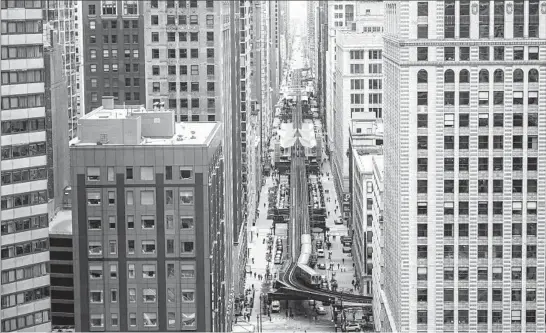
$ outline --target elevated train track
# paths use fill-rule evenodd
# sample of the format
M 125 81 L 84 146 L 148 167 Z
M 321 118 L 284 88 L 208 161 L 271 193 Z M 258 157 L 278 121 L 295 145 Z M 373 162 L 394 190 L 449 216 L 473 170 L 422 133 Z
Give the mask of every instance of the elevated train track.
M 292 262 L 284 272 L 280 272 L 276 292 L 269 295 L 273 299 L 311 299 L 330 302 L 339 301 L 363 304 L 371 304 L 372 297 L 345 293 L 317 288 L 316 279 L 321 276 L 308 266 L 309 258 L 312 252 L 311 233 L 308 202 L 308 191 L 304 149 L 298 139 L 292 149 L 291 172 L 290 176 L 291 196 L 289 231 L 290 236 L 289 243 L 290 258 Z M 298 94 L 295 108 L 292 108 L 292 120 L 295 128 L 301 128 L 303 120 L 301 98 Z

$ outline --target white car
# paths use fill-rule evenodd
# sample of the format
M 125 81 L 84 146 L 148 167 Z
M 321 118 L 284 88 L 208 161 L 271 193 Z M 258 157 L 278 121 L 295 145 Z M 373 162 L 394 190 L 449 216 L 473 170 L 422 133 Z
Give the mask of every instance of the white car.
M 271 312 L 275 313 L 280 312 L 280 301 L 276 300 L 274 300 L 273 302 L 272 300 L 271 308 Z
M 318 306 L 316 309 L 316 313 L 319 315 L 325 315 L 326 313 L 326 311 L 324 307 L 322 306 Z
M 320 258 L 324 258 L 325 256 L 324 250 L 322 249 L 317 249 L 317 256 Z

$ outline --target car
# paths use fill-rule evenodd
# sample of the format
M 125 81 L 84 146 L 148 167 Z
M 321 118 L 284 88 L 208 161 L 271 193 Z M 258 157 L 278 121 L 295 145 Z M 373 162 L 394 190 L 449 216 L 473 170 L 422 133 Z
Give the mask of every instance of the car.
M 336 219 L 335 221 L 334 219 L 334 224 L 338 225 L 342 225 L 343 224 L 343 220 L 339 219 L 341 220 Z
M 351 247 L 347 246 L 344 246 L 342 252 L 345 253 L 351 253 L 352 250 Z
M 352 244 L 352 238 L 349 236 L 341 236 L 340 239 L 341 242 L 351 242 Z
M 281 250 L 282 252 L 283 248 L 283 245 L 281 244 L 277 244 L 276 248 L 277 250 Z
M 318 249 L 317 252 L 317 256 L 320 258 L 324 258 L 325 256 L 324 250 L 322 249 Z
M 272 300 L 271 308 L 271 312 L 276 313 L 280 312 L 280 301 L 276 300 L 274 300 L 273 302 Z
M 282 246 L 283 241 L 282 243 L 282 239 L 278 238 L 276 241 L 277 246 L 278 245 L 281 244 Z
M 322 306 L 318 306 L 316 309 L 316 313 L 319 315 L 325 315 L 326 313 L 326 311 L 324 307 Z
M 310 307 L 313 307 L 317 305 L 317 302 L 314 300 L 309 300 L 308 304 L 309 304 Z
M 325 275 L 321 275 L 320 277 L 322 282 L 327 282 L 327 276 Z
M 274 261 L 274 264 L 278 265 L 282 264 L 282 259 L 280 257 L 276 257 Z
M 346 324 L 345 328 L 345 332 L 359 332 L 360 330 L 360 325 L 359 325 L 355 323 L 348 323 L 350 324 Z
M 320 289 L 329 290 L 329 286 L 327 282 L 323 281 L 322 280 L 320 287 L 322 288 Z
M 325 270 L 326 268 L 326 267 L 325 263 L 320 263 L 317 265 L 318 269 Z
M 351 247 L 352 246 L 352 242 L 344 242 L 341 244 L 345 247 Z

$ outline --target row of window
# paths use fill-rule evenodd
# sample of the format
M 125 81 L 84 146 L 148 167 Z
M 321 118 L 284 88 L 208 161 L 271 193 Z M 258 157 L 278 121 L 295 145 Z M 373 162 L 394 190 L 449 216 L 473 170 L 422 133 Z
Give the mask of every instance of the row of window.
M 23 280 L 44 276 L 48 274 L 48 268 L 46 263 L 41 263 L 37 264 L 34 264 L 26 266 L 14 268 L 14 269 L 3 270 L 1 278 L 2 284 L 5 284 Z
M 166 3 L 166 8 L 175 8 L 176 3 L 178 8 L 185 8 L 188 6 L 188 2 L 190 8 L 198 8 L 198 3 L 202 3 L 205 2 L 205 7 L 208 8 L 214 8 L 214 0 L 208 0 L 204 1 L 192 0 L 186 1 L 188 0 L 167 0 Z M 151 0 L 150 5 L 151 8 L 155 9 L 159 8 L 159 4 L 164 2 L 163 1 L 155 0 Z
M 6 259 L 18 257 L 36 253 L 47 251 L 49 247 L 48 240 L 47 238 L 44 239 L 29 241 L 21 243 L 2 246 L 1 251 L 1 258 Z
M 195 278 L 195 264 L 185 262 L 180 264 L 180 275 L 178 278 Z M 92 263 L 89 267 L 90 280 L 100 280 L 104 278 L 104 269 L 102 264 Z M 145 279 L 156 279 L 156 264 L 141 264 L 142 278 Z M 118 263 L 108 264 L 109 270 L 109 278 L 116 279 L 118 278 Z M 127 277 L 130 279 L 135 279 L 137 275 L 136 270 L 136 264 L 129 263 L 127 267 Z M 175 263 L 167 263 L 166 268 L 167 278 L 175 278 Z
M 167 42 L 176 42 L 176 36 L 178 33 L 178 42 L 188 42 L 188 32 L 167 32 Z M 189 42 L 199 42 L 199 32 L 189 32 L 189 37 L 190 35 Z M 151 32 L 151 42 L 160 42 L 160 36 L 159 32 Z M 214 42 L 214 32 L 210 31 L 206 31 L 206 42 Z
M 176 91 L 184 92 L 188 92 L 188 82 L 179 82 L 177 90 L 177 82 L 168 82 L 168 92 L 178 92 Z M 200 92 L 200 86 L 199 82 L 190 82 L 190 92 Z M 152 92 L 161 92 L 161 87 L 160 82 L 152 82 Z M 207 86 L 207 92 L 215 92 L 215 82 L 206 82 Z M 130 86 L 130 80 L 128 83 L 126 78 L 126 86 Z
M 1 9 L 16 8 L 37 9 L 42 9 L 43 7 L 42 0 L 1 0 Z
M 166 15 L 166 25 L 186 25 L 188 24 L 187 15 L 177 15 L 179 16 L 171 15 Z M 199 15 L 189 15 L 189 25 L 199 25 Z M 206 26 L 210 28 L 214 27 L 214 15 L 206 15 Z M 159 25 L 159 15 L 151 15 L 150 20 L 151 18 L 151 25 L 155 26 Z M 178 20 L 175 19 L 178 18 Z
M 353 60 L 364 60 L 365 58 L 365 51 L 363 50 L 350 50 L 350 59 Z M 382 58 L 382 50 L 369 50 L 368 53 L 368 59 L 373 60 L 383 59 Z
M 51 311 L 47 310 L 40 311 L 11 318 L 2 320 L 2 332 L 7 332 L 23 330 L 23 329 L 42 324 L 50 322 L 50 312 Z
M 155 192 L 150 190 L 151 191 L 142 190 L 140 193 L 140 205 L 155 205 Z M 90 206 L 100 206 L 102 202 L 101 199 L 101 192 L 92 190 L 87 191 L 87 204 Z M 182 205 L 192 205 L 194 202 L 194 196 L 192 190 L 181 190 L 179 193 L 179 203 Z M 134 205 L 134 191 L 126 191 L 126 205 Z M 113 191 L 109 193 L 108 201 L 110 205 L 115 203 L 115 196 Z M 2 210 L 3 209 L 4 198 L 2 198 Z M 173 198 L 171 192 L 171 205 Z M 112 194 L 112 197 L 109 196 Z
M 465 325 L 469 324 L 469 310 L 458 310 L 458 313 L 454 310 L 443 310 L 444 324 L 451 325 L 456 324 L 455 316 L 457 313 L 457 321 L 459 325 Z M 477 324 L 488 324 L 489 318 L 494 325 L 503 323 L 503 310 L 492 310 L 490 313 L 489 310 L 477 310 Z M 522 310 L 511 310 L 511 324 L 522 324 Z M 428 312 L 425 310 L 417 310 L 417 324 L 428 324 Z M 526 310 L 525 315 L 525 323 L 536 323 L 536 310 Z
M 504 165 L 504 161 L 503 157 L 494 157 L 491 162 L 488 157 L 480 157 L 478 160 L 478 171 L 489 171 L 489 164 L 491 164 L 493 171 L 503 171 Z M 526 168 L 524 168 L 524 157 L 512 157 L 512 171 L 521 171 L 525 170 L 532 171 L 537 171 L 538 159 L 535 157 L 528 157 L 527 159 Z M 469 158 L 466 157 L 462 157 L 457 160 L 458 170 L 460 172 L 469 172 Z M 428 158 L 417 158 L 417 168 L 418 172 L 428 172 Z M 444 171 L 455 172 L 455 158 L 444 158 Z
M 38 94 L 19 95 L 15 95 L 4 97 L 2 97 L 2 110 L 10 110 L 26 108 L 45 107 L 45 100 L 43 92 Z
M 350 74 L 365 74 L 365 69 L 364 64 L 350 64 Z M 382 72 L 382 64 L 378 63 L 379 64 L 369 64 L 368 67 L 368 74 L 381 74 Z
M 511 201 L 512 215 L 522 215 L 523 211 L 523 205 L 522 201 Z M 460 201 L 457 203 L 458 209 L 458 215 L 469 215 L 469 201 Z M 478 201 L 478 215 L 489 215 L 489 202 L 485 201 Z M 503 201 L 494 201 L 492 204 L 492 213 L 495 215 L 503 215 Z M 527 207 L 526 212 L 527 215 L 537 215 L 537 201 L 527 201 L 526 204 Z M 455 202 L 450 201 L 448 202 L 444 202 L 444 215 L 455 215 Z M 428 202 L 417 202 L 417 215 L 428 215 Z
M 141 253 L 147 255 L 156 254 L 156 240 L 140 240 L 141 246 Z M 101 241 L 89 241 L 88 246 L 88 252 L 90 256 L 103 256 L 103 245 Z M 194 242 L 192 241 L 181 241 L 180 244 L 180 254 L 193 254 L 195 249 Z M 135 254 L 136 245 L 135 240 L 127 240 L 127 254 L 131 255 Z M 117 240 L 109 240 L 109 254 L 117 254 Z M 170 239 L 166 243 L 166 254 L 174 254 L 174 240 Z
M 453 259 L 456 257 L 455 250 L 458 249 L 458 259 L 469 259 L 469 245 L 458 245 L 458 247 L 451 245 L 444 245 L 443 249 L 444 259 Z M 523 254 L 522 245 L 512 245 L 511 259 L 523 259 Z M 503 259 L 503 245 L 492 245 L 492 259 Z M 417 256 L 418 259 L 427 259 L 428 254 L 426 245 L 419 245 L 417 248 L 418 251 Z M 536 245 L 528 245 L 526 255 L 527 253 L 526 259 L 536 259 Z M 493 280 L 501 281 L 503 278 L 502 267 L 493 267 Z M 522 273 L 521 267 L 512 267 L 512 279 L 521 281 Z M 488 247 L 483 245 L 479 248 L 478 255 L 478 259 L 488 259 Z M 528 280 L 536 280 L 536 267 L 530 266 L 526 267 Z M 444 269 L 444 280 L 453 280 L 453 269 Z M 468 278 L 468 268 L 466 268 L 466 281 Z M 495 270 L 501 270 L 496 275 Z
M 502 237 L 504 228 L 503 223 L 492 223 L 492 237 Z M 525 234 L 530 237 L 535 237 L 537 234 L 537 224 L 528 222 L 525 225 L 526 232 Z M 455 225 L 452 223 L 444 223 L 444 237 L 455 237 Z M 458 223 L 458 237 L 469 237 L 469 225 L 465 223 Z M 489 225 L 486 223 L 478 223 L 478 237 L 488 237 L 489 233 Z M 523 236 L 523 223 L 512 223 L 512 236 Z M 478 245 L 478 257 L 483 258 L 487 258 L 487 245 Z M 427 229 L 426 225 L 418 224 L 418 237 L 426 237 L 427 233 Z M 527 241 L 530 241 L 528 237 Z
M 351 90 L 361 90 L 365 89 L 365 79 L 352 79 L 350 80 Z M 369 79 L 368 82 L 368 89 L 371 90 L 378 90 L 382 89 L 382 79 Z
M 167 75 L 177 75 L 177 66 L 173 65 L 169 65 L 167 68 Z M 179 70 L 178 75 L 188 75 L 188 65 L 178 65 Z M 190 75 L 199 75 L 199 65 L 190 65 Z M 215 66 L 212 64 L 207 64 L 207 75 L 209 76 L 215 74 Z M 161 75 L 160 72 L 160 65 L 152 65 L 152 75 L 157 76 Z
M 20 59 L 43 58 L 43 45 L 11 45 L 7 46 L 1 46 L 1 60 L 14 59 Z
M 31 34 L 42 33 L 43 29 L 43 24 L 41 20 L 3 20 L 1 23 L 1 35 L 20 34 Z
M 118 21 L 116 20 L 102 20 L 102 29 L 105 30 L 109 28 L 116 31 L 117 33 L 118 25 Z M 139 21 L 137 20 L 123 20 L 123 28 L 126 29 L 138 29 L 139 27 Z M 92 31 L 96 29 L 96 21 L 94 20 L 89 20 L 89 27 Z
M 368 103 L 371 104 L 381 104 L 382 102 L 382 93 L 371 93 L 369 94 L 368 95 Z M 355 105 L 360 104 L 365 104 L 365 94 L 350 94 L 351 98 L 351 104 Z
M 539 60 L 539 48 L 535 46 L 528 46 L 527 60 L 525 57 L 524 46 L 513 47 L 513 56 L 512 60 L 516 61 L 531 60 Z M 505 46 L 493 46 L 493 60 L 497 61 L 510 60 L 505 58 Z M 491 61 L 490 47 L 488 46 L 478 47 L 478 61 Z M 456 61 L 456 47 L 444 47 L 444 61 Z M 459 47 L 459 56 L 458 61 L 470 61 L 470 47 Z M 417 61 L 428 61 L 428 47 L 417 47 Z
M 490 91 L 478 91 L 478 105 L 482 106 L 486 106 L 490 105 Z M 514 105 L 525 105 L 524 91 L 513 91 L 512 104 Z M 444 91 L 444 106 L 455 106 L 455 91 Z M 492 93 L 493 101 L 493 105 L 504 105 L 505 100 L 504 95 L 504 91 L 495 91 Z M 458 105 L 470 105 L 470 91 L 459 91 Z M 428 92 L 424 91 L 419 91 L 417 94 L 417 106 L 428 106 Z M 538 91 L 528 91 L 527 101 L 526 105 L 538 105 Z
M 44 82 L 44 69 L 30 69 L 28 70 L 6 71 L 1 71 L 2 82 L 1 80 L 2 85 L 18 84 L 31 83 Z
M 478 127 L 490 127 L 490 118 L 492 118 L 493 126 L 494 127 L 504 127 L 504 113 L 494 113 L 492 117 L 490 117 L 489 113 L 478 113 Z M 525 118 L 523 113 L 513 113 L 512 126 L 515 127 L 524 127 L 524 123 L 529 127 L 538 127 L 538 113 L 527 113 L 527 120 L 525 123 Z M 428 128 L 428 114 L 424 113 L 419 113 L 417 116 L 417 128 Z M 455 127 L 455 113 L 444 113 L 444 127 L 448 128 Z M 468 114 L 459 114 L 458 128 L 469 127 L 470 119 Z M 467 139 L 462 139 L 467 141 Z
M 478 193 L 489 193 L 489 188 L 491 187 L 493 193 L 504 193 L 504 183 L 503 179 L 495 179 L 490 182 L 486 179 L 478 179 Z M 512 193 L 523 193 L 524 191 L 523 179 L 512 179 Z M 455 193 L 456 191 L 455 180 L 451 179 L 444 179 L 444 193 Z M 458 193 L 469 193 L 469 179 L 458 179 Z M 527 179 L 526 184 L 526 193 L 537 193 L 537 189 L 538 187 L 536 179 Z M 427 180 L 418 180 L 417 183 L 418 193 L 427 193 L 428 187 Z
M 178 49 L 178 58 L 181 59 L 187 59 L 188 57 L 188 49 Z M 176 59 L 177 57 L 177 50 L 175 49 L 167 49 L 167 58 L 172 59 Z M 193 59 L 198 59 L 199 57 L 199 49 L 195 48 L 191 48 L 193 49 L 190 49 L 190 58 Z M 208 48 L 207 51 L 207 58 L 210 59 L 214 58 L 214 49 L 212 48 Z M 157 49 L 152 49 L 152 58 L 155 58 L 155 54 L 159 56 L 159 50 Z
M 103 43 L 105 44 L 109 44 L 109 43 L 113 44 L 117 44 L 118 42 L 118 35 L 103 35 Z M 97 43 L 97 39 L 96 35 L 90 35 L 89 38 L 89 43 L 91 44 L 95 44 Z M 139 43 L 138 39 L 138 35 L 133 35 L 132 43 L 134 44 L 138 44 Z M 129 35 L 125 35 L 124 43 L 130 43 Z M 137 56 L 134 57 L 138 59 L 138 53 L 137 51 Z
M 21 193 L 9 195 L 2 196 L 1 201 L 1 210 L 6 210 L 23 207 L 42 204 L 47 203 L 47 193 L 44 189 L 40 191 L 36 191 L 25 193 Z
M 1 173 L 1 185 L 6 185 L 26 182 L 47 179 L 47 169 L 44 167 L 36 167 L 34 168 L 17 169 L 13 170 L 5 171 Z
M 1 135 L 9 135 L 13 134 L 26 133 L 40 131 L 45 131 L 45 118 L 28 118 L 26 119 L 10 120 L 1 122 Z
M 141 221 L 141 226 L 143 230 L 151 230 L 155 229 L 156 219 L 154 215 L 144 215 L 140 217 Z M 191 216 L 184 216 L 179 216 L 179 221 L 180 229 L 184 229 L 186 230 L 194 228 L 194 218 Z M 101 217 L 88 217 L 88 230 L 102 230 L 103 225 Z M 173 215 L 167 214 L 164 222 L 166 230 L 171 230 L 175 228 L 175 220 Z M 135 219 L 134 215 L 129 215 L 126 217 L 127 229 L 131 230 L 135 228 Z M 109 229 L 115 229 L 117 224 L 115 216 L 108 216 L 108 225 Z M 167 197 L 169 194 L 171 199 L 167 198 L 167 204 L 173 204 L 172 194 L 173 190 L 166 190 Z
M 49 286 L 47 286 L 38 288 L 24 291 L 8 295 L 3 295 L 1 299 L 1 308 L 4 309 L 12 307 L 19 305 L 25 304 L 43 299 L 49 298 L 50 294 Z
M 1 154 L 2 160 L 6 160 L 29 157 L 41 156 L 46 154 L 46 142 L 38 142 L 36 143 L 26 144 L 9 146 L 5 146 L 1 147 Z
M 142 325 L 145 327 L 156 327 L 158 324 L 157 313 L 153 312 L 142 312 Z M 195 313 L 181 313 L 182 317 L 181 322 L 183 327 L 188 328 L 195 327 L 196 323 L 196 317 Z M 104 328 L 105 325 L 104 320 L 104 314 L 90 314 L 90 327 L 95 328 Z M 176 327 L 176 312 L 167 312 L 167 324 L 170 329 Z M 128 314 L 128 323 L 129 327 L 137 327 L 137 314 L 132 312 Z M 109 313 L 110 320 L 110 324 L 113 328 L 119 326 L 119 316 L 115 313 Z
M 139 180 L 143 180 L 147 181 L 154 180 L 155 176 L 154 167 L 149 167 L 143 166 L 139 168 L 140 172 L 140 176 Z M 101 167 L 87 167 L 87 181 L 101 181 Z M 177 179 L 184 180 L 189 180 L 193 178 L 193 172 L 191 167 L 179 166 L 178 169 Z M 115 172 L 114 167 L 107 167 L 106 171 L 107 175 L 106 180 L 110 182 L 115 181 Z M 173 180 L 173 166 L 165 166 L 165 180 Z M 126 167 L 125 174 L 125 178 L 128 180 L 134 180 L 134 167 Z
M 527 80 L 530 83 L 539 83 L 539 73 L 537 69 L 530 69 L 528 73 Z M 524 73 L 522 69 L 515 69 L 513 72 L 513 78 L 512 82 L 517 83 L 524 83 Z M 479 83 L 489 83 L 490 81 L 489 71 L 486 68 L 479 71 L 478 80 Z M 417 74 L 417 83 L 419 84 L 428 83 L 428 72 L 422 68 Z M 454 83 L 456 82 L 454 70 L 449 69 L 444 72 L 444 83 Z M 500 69 L 496 69 L 493 74 L 493 83 L 504 83 L 504 71 Z M 468 70 L 464 69 L 459 72 L 459 83 L 470 83 L 470 74 Z
M 524 149 L 524 135 L 514 135 L 512 138 L 512 149 Z M 504 149 L 504 135 L 494 135 L 493 138 L 491 147 L 494 149 Z M 535 135 L 527 135 L 527 150 L 534 150 L 538 149 L 538 137 Z M 489 141 L 490 142 L 488 135 L 480 135 L 478 138 L 478 149 L 490 149 Z M 417 150 L 428 150 L 428 136 L 417 136 Z M 455 136 L 444 136 L 444 149 L 452 150 L 455 149 Z M 464 150 L 469 148 L 469 136 L 459 136 L 459 140 L 463 140 L 461 144 Z
M 123 0 L 123 15 L 138 15 L 138 6 L 139 0 Z M 102 15 L 117 15 L 117 0 L 103 0 L 102 3 Z M 88 15 L 97 15 L 96 10 L 96 5 L 88 5 Z
M 443 295 L 444 302 L 448 302 L 449 303 L 457 301 L 461 303 L 469 301 L 469 289 L 465 288 L 444 288 Z M 483 288 L 479 288 L 477 298 L 479 303 L 488 302 L 488 289 Z M 515 288 L 511 290 L 511 298 L 513 302 L 522 302 L 522 289 Z M 419 288 L 417 291 L 417 302 L 428 302 L 428 290 Z M 502 293 L 502 289 L 497 288 L 493 288 L 491 293 L 493 297 L 493 302 L 502 302 L 503 295 Z M 525 300 L 528 302 L 536 302 L 536 289 L 532 288 L 528 288 L 526 291 L 526 296 Z M 487 275 L 487 268 L 478 268 L 478 276 Z M 419 273 L 419 269 L 424 269 L 426 273 L 426 267 L 420 267 L 418 270 L 418 280 L 420 276 Z M 499 274 L 495 267 L 494 270 L 496 273 L 493 274 Z M 455 291 L 457 291 L 457 297 L 455 297 Z M 468 269 L 465 273 L 468 274 Z M 459 270 L 459 275 L 462 273 Z M 501 273 L 502 275 L 502 268 Z
M 46 214 L 38 215 L 27 217 L 11 220 L 1 221 L 1 236 L 5 235 L 27 231 L 36 229 L 47 228 L 49 222 L 47 213 Z

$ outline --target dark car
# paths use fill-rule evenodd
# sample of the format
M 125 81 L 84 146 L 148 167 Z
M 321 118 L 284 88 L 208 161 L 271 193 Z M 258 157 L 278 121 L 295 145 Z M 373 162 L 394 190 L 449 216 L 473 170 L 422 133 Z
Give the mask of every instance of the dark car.
M 324 263 L 320 263 L 317 265 L 318 269 L 324 270 L 326 269 L 326 265 Z

